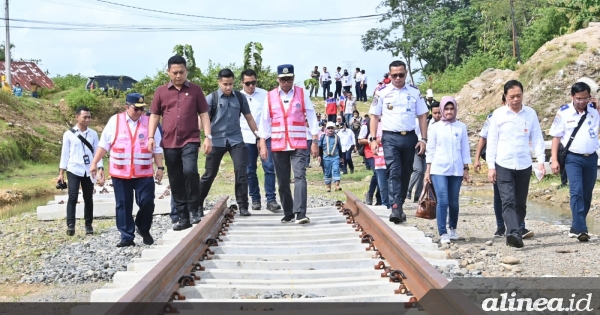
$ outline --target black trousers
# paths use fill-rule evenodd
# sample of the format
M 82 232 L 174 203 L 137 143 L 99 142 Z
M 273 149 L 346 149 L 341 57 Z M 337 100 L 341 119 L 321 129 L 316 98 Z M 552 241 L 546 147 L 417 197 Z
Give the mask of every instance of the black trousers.
M 196 211 L 198 208 L 198 202 L 199 176 L 197 163 L 198 159 L 198 153 L 199 143 L 188 143 L 181 148 L 168 148 L 164 149 L 165 162 L 168 170 L 168 178 L 172 193 L 172 197 L 175 201 L 175 206 L 181 219 L 189 219 L 190 211 Z
M 363 86 L 361 88 L 361 93 L 362 99 L 365 103 L 367 100 L 367 92 L 366 94 L 367 88 L 367 84 L 363 84 Z
M 507 234 L 516 234 L 520 236 L 522 234 L 520 226 L 524 221 L 526 214 L 526 205 L 530 180 L 532 172 L 532 166 L 522 170 L 513 170 L 502 167 L 496 164 L 496 177 L 497 185 L 502 205 L 502 214 L 507 230 Z
M 91 226 L 93 219 L 93 184 L 90 177 L 81 177 L 67 171 L 68 191 L 67 214 L 67 226 L 75 224 L 76 218 L 76 207 L 78 199 L 79 189 L 81 187 L 84 203 L 84 217 L 86 226 Z
M 205 165 L 205 172 L 200 179 L 199 196 L 199 206 L 203 206 L 204 201 L 208 195 L 213 182 L 218 173 L 220 164 L 225 153 L 229 152 L 233 162 L 235 178 L 235 191 L 236 201 L 240 209 L 248 209 L 248 184 L 247 177 L 248 151 L 245 143 L 242 143 L 231 146 L 227 143 L 226 147 L 213 147 L 211 152 L 207 155 Z
M 336 98 L 342 95 L 342 82 L 340 81 L 336 81 L 335 84 L 335 90 L 334 97 Z
M 330 89 L 331 81 L 323 81 L 322 83 L 323 93 L 323 97 L 324 101 L 326 99 L 328 94 L 330 91 Z
M 406 135 L 402 135 L 398 133 L 383 131 L 382 136 L 382 142 L 385 162 L 387 167 L 386 171 L 389 183 L 389 202 L 392 207 L 396 206 L 402 209 L 408 190 L 409 181 L 413 171 L 413 164 L 416 150 L 415 147 L 418 141 L 417 135 L 413 132 Z

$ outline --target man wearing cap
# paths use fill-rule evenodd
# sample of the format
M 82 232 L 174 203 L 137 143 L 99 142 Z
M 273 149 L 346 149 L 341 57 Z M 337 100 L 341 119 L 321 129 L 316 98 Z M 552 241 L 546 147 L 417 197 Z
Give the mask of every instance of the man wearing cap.
M 428 118 L 429 119 L 431 119 L 431 113 L 434 102 L 438 102 L 434 99 L 434 97 L 432 89 L 428 89 L 426 92 L 426 104 L 429 110 L 430 114 Z
M 150 232 L 155 205 L 155 190 L 153 160 L 157 167 L 156 180 L 160 182 L 163 176 L 163 149 L 157 145 L 152 152 L 148 150 L 149 117 L 144 114 L 144 105 L 143 96 L 138 93 L 131 93 L 126 96 L 126 111 L 112 116 L 103 130 L 95 156 L 90 169 L 91 176 L 96 176 L 97 170 L 96 165 L 110 150 L 109 165 L 109 173 L 112 179 L 116 204 L 116 220 L 117 228 L 121 234 L 121 241 L 115 246 L 119 247 L 134 246 L 135 230 L 143 239 L 143 243 L 151 246 L 154 242 Z M 132 216 L 134 196 L 135 190 L 135 201 L 139 209 L 134 220 Z M 161 137 L 160 131 L 154 135 L 155 142 L 160 145 Z M 104 171 L 100 169 L 99 180 L 104 181 Z
M 307 120 L 312 136 L 311 150 L 313 157 L 317 157 L 319 153 L 318 146 L 319 127 L 313 104 L 305 93 L 304 89 L 294 85 L 294 65 L 279 65 L 277 69 L 279 86 L 269 92 L 263 106 L 261 120 L 259 124 L 260 146 L 260 157 L 265 160 L 268 156 L 266 139 L 271 138 L 271 147 L 279 189 L 280 198 L 284 212 L 281 223 L 288 223 L 295 219 L 296 223 L 301 224 L 309 223 L 310 219 L 306 216 L 307 202 L 306 161 L 307 156 L 306 125 Z M 294 194 L 292 198 L 290 186 L 291 170 L 294 174 Z
M 369 144 L 374 155 L 378 155 L 378 144 L 376 137 L 380 118 L 382 133 L 381 142 L 383 149 L 389 184 L 389 197 L 392 210 L 389 220 L 394 223 L 404 222 L 406 218 L 402 208 L 407 194 L 409 181 L 411 176 L 415 153 L 415 149 L 418 149 L 418 154 L 423 154 L 426 148 L 427 138 L 427 117 L 428 109 L 419 91 L 416 87 L 409 85 L 405 82 L 407 74 L 406 64 L 399 60 L 395 60 L 389 66 L 392 83 L 381 90 L 377 102 L 373 102 L 369 111 L 371 115 Z M 420 141 L 415 133 L 416 125 L 415 117 L 418 117 L 418 122 L 421 132 Z

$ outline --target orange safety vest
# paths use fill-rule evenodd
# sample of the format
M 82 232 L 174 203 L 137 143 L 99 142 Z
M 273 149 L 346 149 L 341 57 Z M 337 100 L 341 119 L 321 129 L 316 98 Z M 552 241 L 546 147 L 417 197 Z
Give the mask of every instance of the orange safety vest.
M 268 94 L 268 102 L 271 119 L 271 126 L 272 130 L 271 139 L 271 151 L 282 151 L 286 149 L 288 142 L 292 149 L 307 149 L 305 115 L 304 92 L 302 88 L 294 87 L 294 94 L 293 98 L 290 102 L 288 110 L 285 111 L 280 97 L 278 88 L 271 90 Z
M 126 113 L 117 114 L 116 121 L 116 130 L 115 137 L 111 145 L 109 163 L 109 173 L 112 177 L 124 179 L 147 177 L 152 177 L 154 173 L 152 163 L 153 154 L 147 148 L 149 117 L 144 115 L 140 117 L 134 134 L 132 135 L 127 122 L 127 117 Z

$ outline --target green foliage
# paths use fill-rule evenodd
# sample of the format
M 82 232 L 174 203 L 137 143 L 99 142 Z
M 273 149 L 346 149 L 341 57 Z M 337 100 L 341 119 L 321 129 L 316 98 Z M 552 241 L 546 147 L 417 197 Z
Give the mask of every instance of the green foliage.
M 583 42 L 572 43 L 571 47 L 579 51 L 580 52 L 584 52 L 587 48 L 587 44 Z
M 558 11 L 568 19 L 568 23 L 562 27 L 567 32 L 572 32 L 585 27 L 591 22 L 596 22 L 600 21 L 600 0 L 546 0 L 552 5 L 556 7 Z
M 315 87 L 319 85 L 319 84 L 318 80 L 314 78 L 311 78 L 304 81 L 304 85 L 305 89 L 309 90 L 311 87 Z
M 428 82 L 423 82 L 418 85 L 421 90 L 425 90 L 431 88 L 437 93 L 456 94 L 461 90 L 463 86 L 475 77 L 479 76 L 482 72 L 489 68 L 496 68 L 500 65 L 498 60 L 493 55 L 489 54 L 480 53 L 469 58 L 462 64 L 458 66 L 454 66 L 452 65 L 443 72 L 435 73 L 431 75 L 432 79 L 431 84 Z
M 530 26 L 524 29 L 521 41 L 521 53 L 523 60 L 527 60 L 529 58 L 543 45 L 557 36 L 563 35 L 563 29 L 569 24 L 568 20 L 564 14 L 559 12 L 556 7 L 544 7 L 537 9 L 533 17 L 533 21 Z M 557 49 L 559 47 L 552 47 L 552 48 Z M 548 46 L 549 51 L 551 47 Z
M 86 81 L 87 83 L 88 78 L 80 74 L 68 74 L 64 76 L 58 75 L 52 79 L 53 83 L 54 83 L 54 87 L 53 91 L 56 92 L 62 91 L 70 89 L 75 89 L 85 87 Z
M 188 79 L 192 80 L 191 79 L 200 77 L 201 73 L 200 69 L 198 68 L 195 60 L 194 53 L 193 49 L 191 45 L 185 44 L 187 45 L 176 45 L 173 50 L 176 55 L 185 57 L 186 61 L 186 64 L 188 72 Z

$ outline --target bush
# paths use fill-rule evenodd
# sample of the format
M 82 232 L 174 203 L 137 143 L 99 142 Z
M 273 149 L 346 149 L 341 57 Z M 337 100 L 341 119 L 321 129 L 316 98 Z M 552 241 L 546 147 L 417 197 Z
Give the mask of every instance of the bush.
M 69 93 L 65 98 L 65 100 L 70 110 L 74 112 L 78 106 L 85 106 L 89 108 L 93 112 L 99 110 L 100 104 L 101 103 L 99 97 L 93 93 L 88 92 L 85 88 L 79 88 Z
M 73 89 L 84 88 L 87 82 L 88 78 L 80 74 L 68 74 L 64 76 L 58 75 L 52 79 L 54 85 L 54 89 L 56 92 L 65 90 L 69 89 Z

